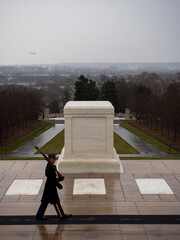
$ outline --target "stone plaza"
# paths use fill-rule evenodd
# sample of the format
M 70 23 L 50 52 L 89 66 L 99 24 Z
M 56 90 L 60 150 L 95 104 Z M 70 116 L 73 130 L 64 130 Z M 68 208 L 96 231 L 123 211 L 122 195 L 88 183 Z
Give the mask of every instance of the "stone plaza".
M 65 211 L 74 215 L 171 215 L 180 215 L 180 164 L 179 160 L 122 160 L 122 165 L 125 172 L 121 174 L 113 173 L 97 173 L 93 174 L 83 173 L 65 174 L 65 179 L 63 183 L 63 189 L 59 193 L 62 205 Z M 16 240 L 27 239 L 36 240 L 49 239 L 58 240 L 62 239 L 66 240 L 73 239 L 110 239 L 114 240 L 135 239 L 151 240 L 158 239 L 167 239 L 171 240 L 179 239 L 180 231 L 179 225 L 151 224 L 63 224 L 49 225 L 43 222 L 42 224 L 24 225 L 0 225 L 0 239 L 4 240 L 11 239 Z M 39 205 L 45 181 L 44 170 L 47 162 L 40 160 L 13 160 L 0 160 L 0 216 L 8 216 L 35 215 Z M 8 192 L 11 187 L 17 180 L 22 182 L 22 187 L 25 180 L 29 181 L 29 186 L 38 180 L 42 181 L 42 184 L 38 185 L 38 193 L 25 194 L 19 193 L 9 194 Z M 101 180 L 101 184 L 104 183 L 104 193 L 100 187 L 100 193 L 96 187 L 87 193 L 83 192 L 73 192 L 76 180 L 84 182 L 84 179 L 88 180 L 95 179 Z M 160 189 L 157 193 L 158 185 L 152 186 L 148 193 L 143 193 L 143 188 L 140 189 L 137 184 L 137 178 L 146 181 L 159 179 L 164 180 L 166 184 L 164 189 Z M 50 204 L 45 214 L 55 216 L 56 214 L 54 208 Z M 83 190 L 76 188 L 76 191 Z M 168 192 L 170 188 L 173 192 Z

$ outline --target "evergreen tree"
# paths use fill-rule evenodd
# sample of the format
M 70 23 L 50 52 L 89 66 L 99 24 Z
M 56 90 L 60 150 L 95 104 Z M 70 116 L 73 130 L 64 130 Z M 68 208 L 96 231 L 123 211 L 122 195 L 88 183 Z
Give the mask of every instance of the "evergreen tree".
M 87 78 L 85 78 L 82 74 L 75 83 L 75 95 L 74 100 L 82 100 L 86 101 L 97 100 L 99 91 L 96 85 L 96 82 Z
M 111 102 L 115 109 L 115 112 L 119 112 L 119 102 L 116 86 L 114 82 L 112 81 L 109 81 L 105 82 L 102 86 L 99 96 L 99 100 L 106 100 Z

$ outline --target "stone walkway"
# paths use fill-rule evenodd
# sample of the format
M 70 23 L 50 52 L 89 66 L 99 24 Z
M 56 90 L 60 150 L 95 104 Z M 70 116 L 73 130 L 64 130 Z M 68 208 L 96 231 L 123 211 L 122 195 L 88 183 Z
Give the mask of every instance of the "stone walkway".
M 132 157 L 165 157 L 170 156 L 159 149 L 155 147 L 151 144 L 145 141 L 139 137 L 133 134 L 124 128 L 120 126 L 116 125 L 114 125 L 114 132 L 116 133 L 133 147 L 141 154 L 119 154 L 120 157 L 126 155 L 127 157 L 131 156 Z
M 77 215 L 154 215 L 180 215 L 180 160 L 121 160 L 125 172 L 121 174 L 66 174 L 63 184 L 63 190 L 59 191 L 62 204 L 65 212 Z M 149 224 L 109 224 L 53 225 L 46 225 L 43 221 L 42 225 L 10 226 L 6 226 L 0 225 L 0 240 L 19 240 L 23 239 L 34 240 L 46 239 L 59 240 L 61 239 L 66 240 L 72 239 L 85 240 L 111 239 L 112 240 L 136 240 L 150 240 L 159 239 L 174 240 L 179 239 L 180 233 L 180 225 L 165 225 L 161 224 L 157 225 Z M 0 215 L 35 215 L 39 205 L 45 181 L 44 172 L 46 164 L 45 160 L 14 161 L 2 160 L 0 163 Z M 81 195 L 73 194 L 74 179 L 98 179 L 104 179 L 105 184 L 106 194 L 100 195 L 83 194 Z M 6 192 L 12 184 L 14 180 L 36 180 L 41 178 L 43 182 L 37 195 L 7 195 Z M 172 190 L 172 194 L 142 194 L 135 180 L 140 179 L 146 180 L 149 179 L 163 179 Z M 56 215 L 54 208 L 50 205 L 45 213 L 48 215 Z

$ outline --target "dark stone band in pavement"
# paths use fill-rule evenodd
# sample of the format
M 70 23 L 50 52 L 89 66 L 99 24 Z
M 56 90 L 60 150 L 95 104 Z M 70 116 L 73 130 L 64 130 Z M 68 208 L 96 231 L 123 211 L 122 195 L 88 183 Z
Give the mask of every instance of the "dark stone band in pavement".
M 61 220 L 56 216 L 47 216 L 47 220 L 37 220 L 36 221 L 35 216 L 29 215 L 28 216 L 24 215 L 25 216 L 0 216 L 0 225 L 26 225 L 51 224 L 49 225 L 56 224 L 109 224 L 180 224 L 180 215 L 74 215 L 69 218 L 65 220 Z

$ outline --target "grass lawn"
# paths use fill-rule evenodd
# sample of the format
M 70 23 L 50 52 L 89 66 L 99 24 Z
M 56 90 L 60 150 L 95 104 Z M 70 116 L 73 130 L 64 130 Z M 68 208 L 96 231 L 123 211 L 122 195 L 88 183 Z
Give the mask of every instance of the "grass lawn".
M 41 151 L 45 153 L 61 153 L 61 151 L 64 146 L 64 130 L 63 130 L 52 139 L 45 145 L 41 148 Z M 115 133 L 114 134 L 114 146 L 118 154 L 137 154 L 140 153 L 136 150 L 130 145 Z M 36 154 L 38 154 L 41 152 L 37 151 Z
M 124 123 L 120 125 L 123 127 L 134 134 L 141 138 L 150 143 L 161 150 L 162 151 L 168 154 L 169 154 L 169 149 L 171 154 L 180 154 L 180 152 L 177 151 L 171 148 L 170 150 L 168 146 L 151 136 L 143 132 L 127 123 Z
M 44 125 L 28 134 L 20 138 L 11 144 L 6 147 L 1 149 L 0 152 L 0 154 L 6 154 L 10 153 L 19 147 L 36 137 L 47 130 L 53 126 L 55 125 L 49 123 L 45 123 Z

